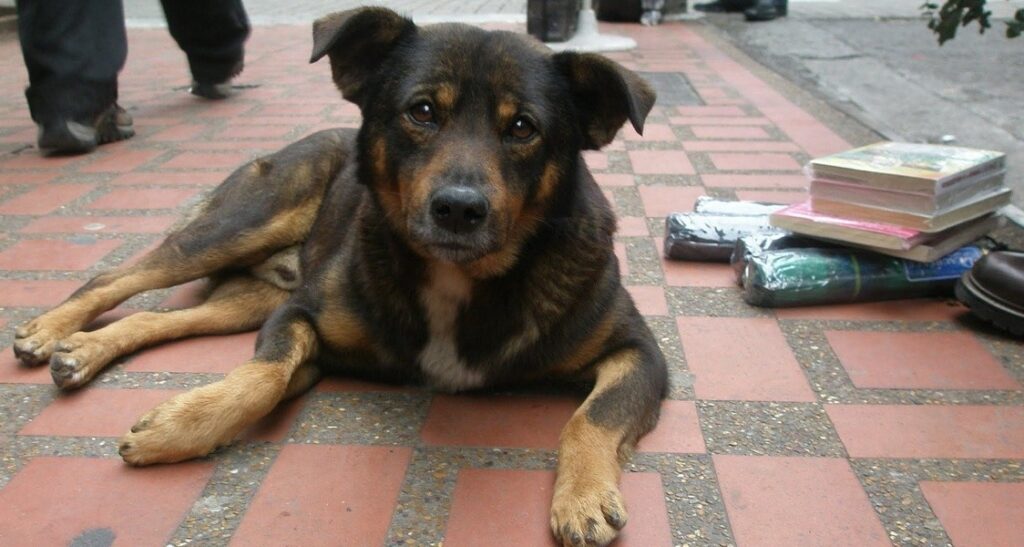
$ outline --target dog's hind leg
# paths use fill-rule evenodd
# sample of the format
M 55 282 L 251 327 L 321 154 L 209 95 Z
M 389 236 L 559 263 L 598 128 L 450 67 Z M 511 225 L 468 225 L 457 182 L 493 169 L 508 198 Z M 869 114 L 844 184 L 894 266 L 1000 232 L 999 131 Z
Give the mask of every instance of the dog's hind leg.
M 116 358 L 155 344 L 189 336 L 233 333 L 257 329 L 287 298 L 289 293 L 269 283 L 240 273 L 219 283 L 204 303 L 192 308 L 163 312 L 138 312 L 97 330 L 88 332 L 77 332 L 57 343 L 50 361 L 51 374 L 56 385 L 62 388 L 74 388 L 85 384 Z
M 318 349 L 317 334 L 303 312 L 286 304 L 274 313 L 262 329 L 254 358 L 231 372 L 222 380 L 179 395 L 161 404 L 143 416 L 120 441 L 119 452 L 126 462 L 135 465 L 175 462 L 206 455 L 218 447 L 230 443 L 242 430 L 270 412 L 288 393 L 295 394 L 300 387 L 307 387 L 312 379 L 306 365 L 311 363 Z
M 274 154 L 253 161 L 237 170 L 212 192 L 208 199 L 194 209 L 191 217 L 165 239 L 162 244 L 139 261 L 96 276 L 59 306 L 18 328 L 15 333 L 14 352 L 24 364 L 40 364 L 49 358 L 57 342 L 80 330 L 94 318 L 140 292 L 172 286 L 213 274 L 230 267 L 246 267 L 260 262 L 282 249 L 300 243 L 307 237 L 327 187 L 346 163 L 351 147 L 352 136 L 340 131 L 323 131 L 299 141 Z

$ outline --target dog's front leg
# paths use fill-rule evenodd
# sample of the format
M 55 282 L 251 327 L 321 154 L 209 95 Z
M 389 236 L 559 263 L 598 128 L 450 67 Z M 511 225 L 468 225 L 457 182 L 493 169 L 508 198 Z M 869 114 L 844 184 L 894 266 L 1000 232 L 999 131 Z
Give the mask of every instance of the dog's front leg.
M 254 358 L 231 372 L 223 380 L 179 395 L 161 404 L 143 416 L 121 440 L 119 452 L 127 463 L 138 465 L 175 462 L 203 456 L 232 441 L 242 430 L 270 412 L 292 389 L 289 383 L 309 375 L 296 373 L 304 364 L 308 365 L 315 355 L 318 345 L 316 332 L 301 313 L 286 304 L 271 317 L 262 329 Z
M 639 437 L 649 431 L 656 423 L 665 382 L 664 374 L 659 372 L 660 355 L 640 348 L 619 350 L 596 364 L 596 383 L 591 393 L 571 418 L 561 434 L 557 476 L 551 510 L 551 525 L 553 533 L 562 546 L 605 545 L 612 541 L 627 521 L 627 512 L 618 486 L 622 464 L 631 454 Z

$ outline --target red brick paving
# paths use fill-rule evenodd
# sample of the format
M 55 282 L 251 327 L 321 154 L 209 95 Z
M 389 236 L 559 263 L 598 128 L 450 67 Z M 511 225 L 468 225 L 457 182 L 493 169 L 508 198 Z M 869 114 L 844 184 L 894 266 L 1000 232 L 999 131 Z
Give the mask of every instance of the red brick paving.
M 0 280 L 0 306 L 33 307 L 53 306 L 60 303 L 83 284 L 78 281 L 68 281 L 58 280 L 54 281 L 18 280 Z
M 24 366 L 15 358 L 12 347 L 5 347 L 0 350 L 0 383 L 21 384 L 19 383 L 38 384 L 52 384 L 49 366 Z
M 457 481 L 445 538 L 445 545 L 455 547 L 482 545 L 516 547 L 526 545 L 555 545 L 548 524 L 548 513 L 555 475 L 546 471 L 479 469 L 461 469 Z M 672 544 L 660 477 L 653 473 L 624 473 L 621 488 L 629 514 L 629 523 L 615 545 L 623 547 L 641 547 Z
M 730 521 L 739 545 L 752 546 L 811 545 L 890 546 L 887 535 L 857 479 L 845 460 L 836 458 L 742 456 L 716 455 L 713 460 Z
M 380 545 L 384 543 L 394 504 L 411 456 L 411 449 L 402 447 L 287 445 L 279 454 L 232 540 L 232 545 L 247 546 L 301 545 L 305 546 Z
M 684 23 L 652 28 L 622 25 L 611 30 L 639 38 L 641 49 L 613 56 L 640 71 L 682 71 L 706 104 L 656 108 L 642 138 L 627 126 L 606 150 L 584 154 L 597 182 L 613 200 L 621 221 L 614 248 L 631 293 L 656 330 L 679 383 L 663 406 L 661 423 L 638 446 L 641 473 L 624 473 L 623 488 L 632 517 L 620 545 L 714 544 L 777 545 L 885 543 L 902 507 L 871 507 L 864 487 L 850 466 L 874 457 L 869 469 L 900 461 L 938 471 L 970 462 L 983 470 L 1024 461 L 1020 361 L 1014 345 L 971 333 L 962 306 L 935 299 L 788 309 L 748 318 L 728 265 L 651 262 L 661 251 L 661 234 L 647 227 L 670 212 L 690 210 L 696 197 L 710 191 L 728 197 L 788 202 L 803 198 L 806 185 L 799 161 L 848 148 L 849 143 Z M 84 530 L 110 527 L 124 544 L 167 544 L 173 533 L 190 534 L 198 509 L 184 519 L 210 477 L 212 462 L 134 471 L 114 460 L 74 458 L 79 445 L 113 457 L 118 437 L 147 409 L 196 381 L 195 373 L 223 374 L 251 356 L 255 333 L 188 340 L 141 352 L 123 362 L 108 384 L 53 398 L 47 367 L 19 368 L 11 354 L 11 326 L 64 299 L 88 277 L 84 271 L 125 244 L 133 245 L 129 263 L 154 246 L 176 217 L 148 210 L 175 208 L 210 188 L 246 161 L 321 128 L 357 125 L 358 109 L 339 100 L 325 65 L 295 64 L 294 51 L 308 51 L 308 27 L 256 27 L 242 80 L 259 84 L 229 101 L 209 104 L 170 89 L 182 85 L 180 54 L 164 30 L 130 31 L 133 53 L 121 78 L 123 102 L 133 108 L 139 135 L 82 157 L 44 158 L 24 146 L 35 137 L 23 100 L 24 74 L 15 40 L 0 41 L 0 158 L 0 210 L 12 227 L 0 239 L 0 310 L 7 330 L 0 367 L 0 391 L 15 411 L 0 445 L 0 457 L 15 464 L 0 470 L 0 545 L 37 542 L 67 545 Z M 287 403 L 240 437 L 276 455 L 267 477 L 247 473 L 264 455 L 244 444 L 209 458 L 240 472 L 210 488 L 252 487 L 257 494 L 234 509 L 243 516 L 232 541 L 237 545 L 401 543 L 410 520 L 432 526 L 446 545 L 550 545 L 547 515 L 553 476 L 549 468 L 560 431 L 580 400 L 567 395 L 429 395 L 417 389 L 330 378 L 308 395 Z M 898 485 L 892 495 L 923 516 L 933 511 L 954 544 L 1019 545 L 1020 476 L 999 468 L 1005 483 L 920 483 L 926 504 L 912 486 Z M 318 422 L 308 402 L 355 405 L 374 399 L 396 406 L 431 397 L 412 418 L 412 446 L 301 445 L 294 422 Z M 717 412 L 698 412 L 706 400 L 823 410 L 832 438 L 781 428 L 780 433 L 812 454 L 848 454 L 850 459 L 784 456 L 767 445 L 732 443 L 726 456 L 718 443 L 705 444 L 704 431 L 741 435 L 748 426 L 742 413 L 728 417 L 736 424 L 715 424 Z M 144 302 L 175 308 L 198 302 L 195 284 Z M 458 475 L 452 494 L 437 486 L 444 472 L 423 465 L 428 453 Z M 30 459 L 24 446 L 55 451 L 70 457 Z M 400 489 L 411 489 L 415 502 L 394 512 Z M 709 461 L 714 468 L 695 479 L 688 468 Z M 376 431 L 346 442 L 380 442 Z M 933 543 L 944 543 L 941 530 L 928 532 Z M 804 334 L 823 340 L 808 349 Z M 484 462 L 509 469 L 480 469 Z M 663 477 L 648 464 L 657 460 Z
M 696 137 L 703 139 L 765 139 L 770 138 L 768 134 L 763 128 L 755 126 L 743 127 L 745 126 L 725 126 L 709 125 L 707 126 L 692 126 L 691 129 Z
M 648 217 L 663 217 L 673 212 L 692 210 L 696 198 L 706 193 L 701 187 L 652 185 L 650 186 L 642 186 L 638 188 L 641 199 Z
M 1024 520 L 1024 483 L 976 482 L 948 482 L 927 481 L 920 483 L 920 488 L 954 545 L 966 547 L 1011 547 L 1024 545 L 1024 529 L 1021 525 Z
M 175 156 L 161 165 L 162 168 L 181 169 L 233 168 L 233 169 L 238 167 L 250 158 L 249 154 L 233 152 L 215 153 L 193 152 L 185 152 Z
M 853 331 L 826 331 L 826 335 L 833 350 L 839 358 L 855 386 L 862 388 L 930 389 L 964 389 L 1013 390 L 1021 387 L 991 354 L 972 335 L 961 332 L 893 333 Z
M 94 189 L 94 185 L 72 184 L 41 185 L 26 193 L 5 201 L 0 207 L 0 214 L 11 215 L 35 215 L 51 213 L 63 206 L 83 196 Z
M 476 446 L 492 446 L 526 448 L 556 448 L 562 427 L 579 405 L 581 400 L 565 397 L 498 397 L 436 396 L 433 401 L 421 434 L 424 442 L 431 445 Z
M 660 286 L 648 286 L 632 285 L 626 287 L 638 309 L 643 315 L 648 316 L 668 315 L 668 306 L 665 297 L 664 289 Z
M 221 336 L 210 336 L 189 338 L 172 342 L 145 350 L 130 358 L 124 369 L 131 371 L 159 371 L 205 373 L 226 373 L 252 358 L 255 346 L 256 332 Z
M 598 173 L 593 173 L 595 180 L 601 187 L 629 187 L 635 185 L 635 177 L 630 174 L 620 174 Z
M 805 190 L 808 183 L 806 178 L 802 175 L 772 175 L 716 174 L 702 174 L 701 179 L 704 185 L 710 188 L 777 188 Z
M 667 286 L 713 287 L 731 287 L 736 286 L 736 276 L 731 266 L 726 264 L 676 261 L 663 261 L 662 266 Z
M 783 154 L 762 153 L 758 154 L 732 153 L 710 153 L 710 159 L 718 169 L 727 171 L 732 170 L 742 171 L 759 170 L 796 170 L 800 169 L 800 164 L 789 155 Z
M 122 216 L 118 217 L 108 216 L 53 216 L 39 218 L 32 221 L 19 231 L 23 233 L 130 233 L 161 234 L 178 222 L 179 218 L 175 216 Z
M 789 308 L 774 310 L 777 317 L 787 319 L 823 320 L 880 321 L 952 321 L 968 312 L 967 308 L 957 301 L 930 299 L 917 299 L 913 300 L 896 300 L 892 301 L 821 306 L 798 308 Z
M 679 401 L 669 400 L 662 403 L 661 413 L 657 427 L 640 440 L 637 447 L 637 452 L 692 453 L 702 453 L 706 451 L 703 435 L 700 429 L 698 414 L 695 404 L 691 401 Z
M 932 405 L 920 406 L 898 405 L 826 405 L 826 410 L 848 452 L 852 457 L 875 458 L 991 458 L 1024 459 L 1024 407 L 965 405 L 946 406 Z
M 212 473 L 214 465 L 208 462 L 195 462 L 141 469 L 127 467 L 117 458 L 38 457 L 28 462 L 0 492 L 0 545 L 80 545 L 109 544 L 74 540 L 90 530 L 101 532 L 99 537 L 116 537 L 117 545 L 165 545 L 180 521 L 198 497 Z
M 120 150 L 110 146 L 100 152 L 96 152 L 97 158 L 93 161 L 78 170 L 87 173 L 120 172 L 131 171 L 140 166 L 151 161 L 161 155 L 160 151 L 140 150 Z M 123 148 L 127 145 L 120 145 L 116 148 Z
M 637 174 L 694 174 L 695 172 L 686 152 L 673 150 L 630 150 L 628 154 L 633 167 L 633 172 Z
M 140 389 L 83 389 L 62 395 L 19 431 L 18 435 L 121 437 L 148 410 L 181 392 L 180 390 Z
M 767 141 L 725 140 L 721 141 L 681 141 L 682 149 L 692 152 L 711 152 L 724 151 L 747 152 L 795 152 L 799 151 L 799 147 L 789 142 Z
M 87 207 L 91 209 L 159 209 L 174 208 L 198 192 L 193 188 L 155 188 L 153 189 L 115 189 L 91 202 Z
M 765 401 L 815 401 L 814 394 L 775 321 L 767 318 L 726 318 L 680 317 L 677 321 L 688 367 L 695 375 L 694 389 L 699 399 Z
M 52 271 L 85 270 L 123 244 L 121 240 L 98 240 L 90 242 L 77 242 L 58 240 L 34 239 L 24 239 L 0 252 L 0 269 L 13 270 L 47 270 Z

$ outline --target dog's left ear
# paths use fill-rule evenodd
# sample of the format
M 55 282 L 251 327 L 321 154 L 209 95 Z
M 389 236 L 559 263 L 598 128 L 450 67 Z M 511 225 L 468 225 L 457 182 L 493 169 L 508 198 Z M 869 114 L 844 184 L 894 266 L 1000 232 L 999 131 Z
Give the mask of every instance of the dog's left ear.
M 365 88 L 364 83 L 379 67 L 399 42 L 417 30 L 413 22 L 389 9 L 378 7 L 364 7 L 326 15 L 313 23 L 313 49 L 310 62 L 314 63 L 326 54 L 330 57 L 333 80 L 345 99 L 361 105 Z
M 645 81 L 633 72 L 602 56 L 588 53 L 564 52 L 554 55 L 553 60 L 560 71 L 568 79 L 579 116 L 585 149 L 598 149 L 610 143 L 628 118 L 637 132 L 642 134 L 644 121 L 655 103 L 656 94 Z

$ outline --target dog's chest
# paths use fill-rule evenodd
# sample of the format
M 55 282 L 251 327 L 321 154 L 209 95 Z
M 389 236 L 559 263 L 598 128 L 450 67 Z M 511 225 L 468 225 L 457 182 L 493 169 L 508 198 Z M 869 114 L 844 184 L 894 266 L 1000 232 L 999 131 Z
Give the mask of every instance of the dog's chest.
M 425 312 L 429 336 L 428 341 L 418 356 L 419 365 L 427 380 L 433 387 L 452 391 L 476 388 L 484 385 L 486 378 L 482 371 L 469 368 L 458 352 L 456 340 L 457 324 L 460 311 L 469 300 L 472 288 L 471 281 L 454 266 L 436 263 L 429 268 L 427 284 L 420 291 L 420 301 Z

